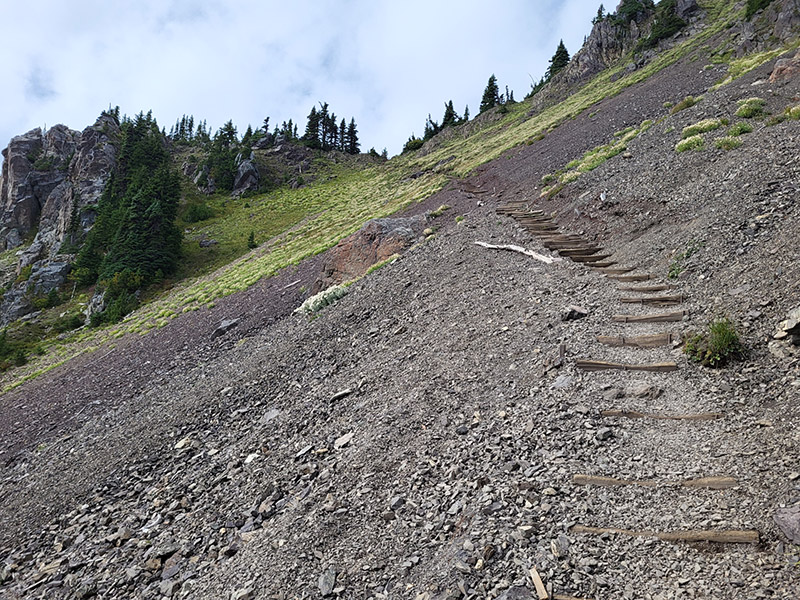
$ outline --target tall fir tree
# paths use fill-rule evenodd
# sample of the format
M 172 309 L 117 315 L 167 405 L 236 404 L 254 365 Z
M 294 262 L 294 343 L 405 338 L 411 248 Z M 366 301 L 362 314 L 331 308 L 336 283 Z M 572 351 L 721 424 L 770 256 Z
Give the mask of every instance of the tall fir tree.
M 550 64 L 547 70 L 546 76 L 546 80 L 549 81 L 559 72 L 567 66 L 570 60 L 570 56 L 562 40 L 561 40 L 554 55 L 550 60 Z
M 316 106 L 313 106 L 308 116 L 305 132 L 303 138 L 303 142 L 311 148 L 320 148 L 321 146 L 319 135 L 320 123 L 321 115 L 316 111 Z M 289 129 L 289 138 L 291 138 L 291 126 Z
M 352 117 L 348 127 L 347 134 L 347 152 L 354 155 L 359 153 L 360 149 L 360 144 L 358 138 L 356 123 Z
M 499 90 L 496 77 L 493 73 L 489 79 L 486 87 L 484 91 L 480 105 L 479 112 L 482 113 L 500 104 Z
M 445 111 L 442 120 L 441 128 L 443 129 L 446 127 L 452 126 L 458 123 L 459 119 L 458 115 L 455 110 L 453 105 L 453 101 L 451 100 L 445 104 Z

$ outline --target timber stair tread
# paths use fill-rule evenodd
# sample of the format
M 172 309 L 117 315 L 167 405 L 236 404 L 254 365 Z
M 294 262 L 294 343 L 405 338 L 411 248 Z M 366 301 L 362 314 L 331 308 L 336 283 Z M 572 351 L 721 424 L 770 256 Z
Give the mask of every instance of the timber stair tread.
M 662 313 L 654 313 L 641 315 L 621 314 L 612 315 L 613 322 L 626 323 L 645 323 L 668 322 L 677 322 L 681 321 L 690 314 L 688 310 L 677 311 Z
M 674 371 L 678 369 L 677 363 L 671 361 L 658 363 L 650 363 L 640 364 L 611 362 L 592 359 L 578 359 L 575 364 L 577 369 L 589 371 L 611 370 L 634 371 L 667 372 Z
M 596 336 L 597 341 L 602 344 L 617 347 L 653 348 L 663 346 L 669 346 L 681 340 L 680 334 L 666 333 L 659 334 L 636 336 L 625 336 L 621 335 L 615 336 L 606 336 L 600 335 Z

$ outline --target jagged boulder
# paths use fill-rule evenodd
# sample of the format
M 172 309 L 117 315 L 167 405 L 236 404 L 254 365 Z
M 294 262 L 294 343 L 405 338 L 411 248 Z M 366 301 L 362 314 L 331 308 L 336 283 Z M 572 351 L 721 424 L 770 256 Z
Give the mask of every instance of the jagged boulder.
M 323 272 L 314 285 L 313 290 L 316 293 L 333 285 L 365 274 L 369 267 L 407 249 L 419 239 L 427 224 L 427 218 L 424 214 L 411 217 L 374 219 L 369 221 L 358 231 L 340 242 L 331 252 L 323 267 Z
M 252 154 L 249 158 L 244 159 L 239 162 L 237 173 L 234 183 L 234 187 L 232 195 L 237 197 L 249 192 L 254 192 L 258 190 L 260 179 L 259 171 L 254 161 L 254 157 Z
M 769 80 L 770 83 L 783 83 L 800 75 L 800 50 L 791 58 L 783 58 L 776 61 L 775 67 L 774 67 Z
M 696 0 L 677 0 L 676 5 L 676 14 L 682 19 L 686 21 L 694 14 L 699 10 L 699 6 Z

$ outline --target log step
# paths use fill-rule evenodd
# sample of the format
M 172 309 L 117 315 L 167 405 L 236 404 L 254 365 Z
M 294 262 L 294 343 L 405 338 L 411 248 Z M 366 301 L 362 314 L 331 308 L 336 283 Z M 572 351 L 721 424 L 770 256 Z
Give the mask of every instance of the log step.
M 652 275 L 648 274 L 621 275 L 616 275 L 610 274 L 607 278 L 618 281 L 627 282 L 645 281 L 653 279 Z
M 615 267 L 613 268 L 598 268 L 597 270 L 605 274 L 610 275 L 622 275 L 631 271 L 635 270 L 635 267 Z
M 667 372 L 676 371 L 678 368 L 677 363 L 671 362 L 644 364 L 634 364 L 616 363 L 594 360 L 576 360 L 576 368 L 589 371 L 610 370 L 637 371 Z
M 549 249 L 554 250 L 560 250 L 570 248 L 572 248 L 581 243 L 585 243 L 581 240 L 564 240 L 560 241 L 546 238 L 543 238 L 540 240 L 543 245 Z
M 572 256 L 568 256 L 569 259 L 575 262 L 579 262 L 581 263 L 598 261 L 611 256 L 610 254 L 573 254 Z
M 674 286 L 667 284 L 661 284 L 663 285 L 640 286 L 621 286 L 617 289 L 620 291 L 629 292 L 650 293 L 653 292 L 668 291 L 676 288 Z
M 676 295 L 648 296 L 642 297 L 620 298 L 622 303 L 630 304 L 653 305 L 663 306 L 679 304 L 688 298 L 683 294 L 678 294 Z
M 684 317 L 689 315 L 689 310 L 683 310 L 674 312 L 666 313 L 643 315 L 613 315 L 611 319 L 615 322 L 630 323 L 668 322 L 675 322 L 682 321 Z
M 616 261 L 602 261 L 596 262 L 592 261 L 588 261 L 583 264 L 589 267 L 598 268 L 602 268 L 609 267 L 613 265 L 617 264 Z
M 709 477 L 689 479 L 676 482 L 661 482 L 654 480 L 631 480 L 581 474 L 577 474 L 573 476 L 573 483 L 577 485 L 622 486 L 655 487 L 669 487 L 678 486 L 690 488 L 696 488 L 718 490 L 722 490 L 729 489 L 738 485 L 738 481 L 734 478 L 725 476 L 719 477 Z
M 581 246 L 576 244 L 575 246 L 569 247 L 559 249 L 559 253 L 564 256 L 577 255 L 588 255 L 595 254 L 602 251 L 602 248 L 595 246 Z
M 601 411 L 600 415 L 604 417 L 616 417 L 636 419 L 671 420 L 684 421 L 703 421 L 719 419 L 725 416 L 721 413 L 704 413 L 684 415 L 661 415 L 630 410 L 607 409 Z
M 548 232 L 555 231 L 559 228 L 556 224 L 540 224 L 522 223 L 522 227 L 532 233 Z
M 619 347 L 655 348 L 653 347 L 667 346 L 681 339 L 679 335 L 670 333 L 663 334 L 638 336 L 629 337 L 625 336 L 597 336 L 597 341 L 602 344 Z
M 614 528 L 589 527 L 581 525 L 575 525 L 569 529 L 572 533 L 601 535 L 606 534 L 619 534 L 634 537 L 654 537 L 663 541 L 678 542 L 701 542 L 724 543 L 758 543 L 760 538 L 759 532 L 755 530 L 689 530 L 666 532 L 659 532 L 643 530 L 633 530 Z

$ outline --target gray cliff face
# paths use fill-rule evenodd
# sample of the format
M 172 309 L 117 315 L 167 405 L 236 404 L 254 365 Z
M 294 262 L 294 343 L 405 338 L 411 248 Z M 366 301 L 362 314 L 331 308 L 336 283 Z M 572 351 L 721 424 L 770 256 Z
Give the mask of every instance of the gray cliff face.
M 797 37 L 800 26 L 800 0 L 775 0 L 765 8 L 754 15 L 750 21 L 742 22 L 740 26 L 737 53 L 740 57 L 749 53 L 767 49 L 774 40 L 785 42 Z
M 81 239 L 94 223 L 97 203 L 116 165 L 119 126 L 113 117 L 104 114 L 91 126 L 79 133 L 59 124 L 44 133 L 38 128 L 13 138 L 3 153 L 3 165 L 0 186 L 0 249 L 18 248 L 17 276 L 27 267 L 31 267 L 29 279 L 16 284 L 6 292 L 0 305 L 0 324 L 6 324 L 32 311 L 31 298 L 44 295 L 65 283 L 72 257 L 59 254 L 63 243 L 73 236 Z M 38 227 L 36 234 L 28 246 L 22 242 Z M 72 224 L 73 215 L 80 220 Z

